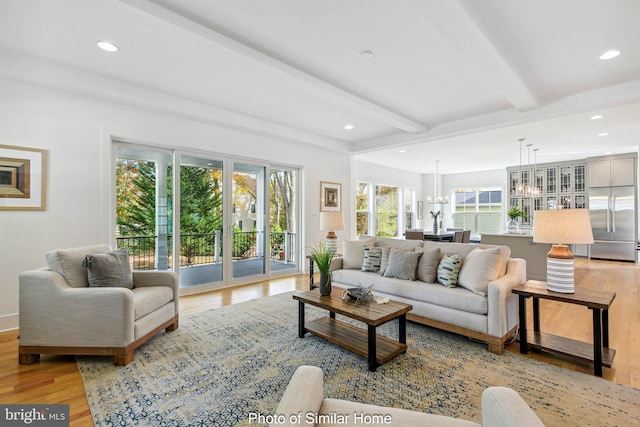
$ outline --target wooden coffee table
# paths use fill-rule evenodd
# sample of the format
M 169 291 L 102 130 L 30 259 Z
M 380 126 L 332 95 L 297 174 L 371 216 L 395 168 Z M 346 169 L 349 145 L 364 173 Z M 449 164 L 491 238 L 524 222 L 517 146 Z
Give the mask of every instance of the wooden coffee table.
M 412 310 L 412 305 L 391 301 L 386 304 L 379 304 L 374 301 L 370 302 L 362 302 L 355 306 L 353 300 L 344 301 L 339 297 L 341 289 L 334 289 L 331 296 L 320 296 L 318 290 L 297 293 L 292 296 L 299 303 L 298 332 L 299 337 L 303 338 L 307 331 L 311 333 L 368 359 L 369 371 L 375 372 L 376 368 L 399 354 L 406 352 L 406 313 Z M 376 327 L 397 318 L 399 322 L 399 336 L 397 341 L 376 334 Z M 305 304 L 309 304 L 329 311 L 329 316 L 320 318 L 305 324 Z M 367 330 L 336 319 L 336 313 L 367 324 Z

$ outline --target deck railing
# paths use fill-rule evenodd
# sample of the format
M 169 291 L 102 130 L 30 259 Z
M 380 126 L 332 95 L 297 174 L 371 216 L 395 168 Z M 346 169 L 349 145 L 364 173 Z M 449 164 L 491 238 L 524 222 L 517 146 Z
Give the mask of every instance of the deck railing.
M 213 233 L 202 233 L 182 234 L 180 246 L 180 266 L 186 266 L 221 262 L 223 254 L 222 240 L 220 230 Z M 129 249 L 132 266 L 133 270 L 152 270 L 156 268 L 156 260 L 157 236 L 124 236 L 117 238 L 117 245 L 119 249 L 125 247 Z M 234 260 L 255 259 L 265 257 L 257 249 L 260 244 L 261 232 L 253 231 L 249 232 L 234 232 L 232 242 L 232 256 Z M 296 234 L 288 232 L 272 232 L 267 255 L 271 260 L 286 262 L 295 262 Z M 167 238 L 168 258 L 168 266 L 172 265 L 172 238 L 170 234 Z

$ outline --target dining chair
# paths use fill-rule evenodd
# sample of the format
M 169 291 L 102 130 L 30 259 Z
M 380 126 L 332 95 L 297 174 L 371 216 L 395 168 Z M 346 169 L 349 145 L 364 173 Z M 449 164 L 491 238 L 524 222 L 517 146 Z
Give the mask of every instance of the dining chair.
M 456 231 L 455 230 L 453 240 L 451 240 L 455 243 L 462 243 L 464 231 Z
M 405 233 L 405 239 L 410 240 L 424 240 L 424 232 L 422 231 L 418 231 L 406 230 Z
M 469 243 L 470 241 L 470 236 L 471 230 L 464 230 L 463 232 L 462 239 L 462 243 Z

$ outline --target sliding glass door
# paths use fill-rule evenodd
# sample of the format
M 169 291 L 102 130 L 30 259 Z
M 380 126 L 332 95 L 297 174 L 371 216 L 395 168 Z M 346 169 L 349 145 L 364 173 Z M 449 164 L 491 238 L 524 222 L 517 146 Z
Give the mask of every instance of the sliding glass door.
M 299 174 L 296 168 L 275 167 L 255 162 L 119 143 L 116 143 L 116 238 L 118 247 L 128 247 L 131 253 L 132 267 L 137 270 L 172 270 L 178 272 L 183 293 L 189 293 L 270 278 L 274 274 L 278 276 L 296 273 L 299 269 Z
M 265 225 L 267 192 L 266 179 L 266 167 L 262 165 L 240 162 L 234 162 L 232 172 L 232 204 L 231 251 L 233 259 L 232 272 L 234 280 L 248 277 L 265 275 L 267 271 L 266 243 L 268 237 Z
M 132 268 L 136 270 L 171 270 L 173 266 L 172 248 L 171 191 L 172 155 L 168 151 L 118 146 L 116 152 L 116 247 L 129 249 Z
M 180 159 L 180 213 L 179 217 L 180 283 L 182 288 L 210 284 L 221 283 L 225 281 L 223 241 L 224 211 L 224 164 L 222 160 L 200 156 L 182 155 Z

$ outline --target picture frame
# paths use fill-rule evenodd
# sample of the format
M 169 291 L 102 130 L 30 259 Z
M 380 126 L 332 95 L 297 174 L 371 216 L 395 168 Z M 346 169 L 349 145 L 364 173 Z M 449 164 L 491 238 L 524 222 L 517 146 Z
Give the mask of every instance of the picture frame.
M 46 175 L 47 151 L 41 149 L 4 145 L 0 145 L 0 210 L 46 210 Z
M 417 218 L 418 220 L 422 220 L 423 218 L 423 201 L 417 201 Z
M 320 212 L 341 212 L 341 184 L 332 182 L 325 182 L 321 181 L 320 186 Z

